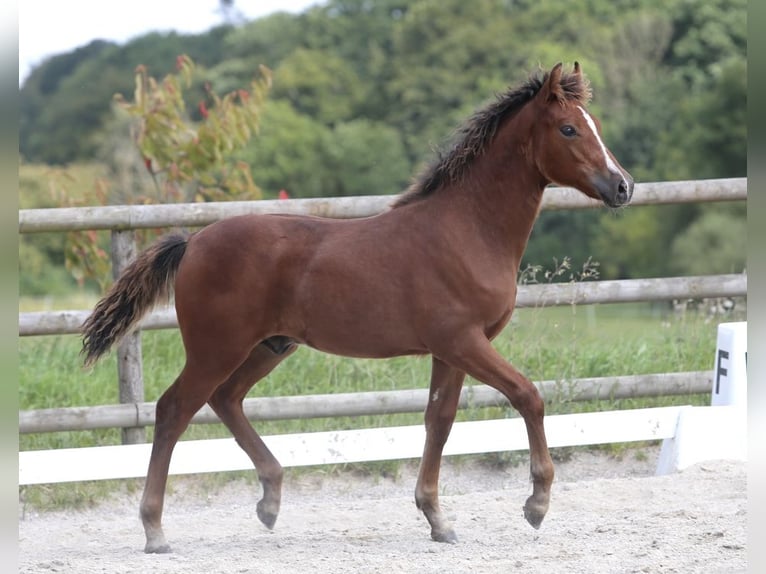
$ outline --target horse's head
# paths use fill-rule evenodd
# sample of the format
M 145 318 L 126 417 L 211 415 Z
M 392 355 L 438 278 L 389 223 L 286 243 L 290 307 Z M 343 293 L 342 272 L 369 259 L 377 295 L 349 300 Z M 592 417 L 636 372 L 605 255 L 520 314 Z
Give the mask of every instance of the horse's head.
M 599 121 L 588 112 L 585 106 L 589 98 L 589 89 L 582 76 L 579 64 L 575 62 L 573 74 L 562 75 L 562 63 L 557 64 L 546 77 L 531 106 L 535 115 L 533 141 L 534 159 L 540 172 L 547 181 L 564 186 L 574 187 L 590 197 L 601 200 L 610 207 L 617 207 L 627 204 L 632 196 L 634 183 L 632 177 L 617 161 L 601 139 Z

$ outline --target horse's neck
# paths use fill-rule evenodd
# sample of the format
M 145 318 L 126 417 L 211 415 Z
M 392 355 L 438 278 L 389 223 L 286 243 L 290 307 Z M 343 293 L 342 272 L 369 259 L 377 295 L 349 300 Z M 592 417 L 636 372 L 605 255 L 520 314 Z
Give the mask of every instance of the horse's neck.
M 478 159 L 475 166 L 466 174 L 465 179 L 451 190 L 459 207 L 478 220 L 478 229 L 489 238 L 490 248 L 510 259 L 515 266 L 519 265 L 541 205 L 543 192 L 547 183 L 542 178 L 537 170 L 530 166 L 522 153 L 501 156 L 489 154 Z M 457 195 L 463 196 L 457 201 Z

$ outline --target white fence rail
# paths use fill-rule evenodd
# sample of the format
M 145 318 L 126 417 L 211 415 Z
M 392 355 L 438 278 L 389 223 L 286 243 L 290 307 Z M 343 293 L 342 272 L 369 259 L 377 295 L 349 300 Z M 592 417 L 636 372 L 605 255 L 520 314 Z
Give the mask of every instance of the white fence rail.
M 265 443 L 284 467 L 417 458 L 422 454 L 425 432 L 423 425 L 293 434 L 262 437 Z M 140 477 L 145 475 L 151 449 L 151 444 L 127 445 L 19 452 L 19 484 L 33 484 Z M 660 408 L 549 416 L 544 420 L 549 447 L 577 446 L 603 443 L 666 439 L 674 437 L 681 406 Z M 529 448 L 522 418 L 503 419 L 454 423 L 444 451 L 444 456 L 522 450 Z M 187 474 L 252 469 L 252 462 L 232 438 L 177 442 L 170 466 L 170 474 Z

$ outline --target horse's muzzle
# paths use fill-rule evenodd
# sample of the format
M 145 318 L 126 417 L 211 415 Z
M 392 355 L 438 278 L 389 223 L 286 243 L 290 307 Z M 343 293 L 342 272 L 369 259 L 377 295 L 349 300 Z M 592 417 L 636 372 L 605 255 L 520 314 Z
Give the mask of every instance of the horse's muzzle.
M 628 204 L 632 198 L 634 186 L 634 182 L 631 176 L 627 173 L 621 174 L 611 173 L 606 177 L 596 177 L 594 182 L 593 182 L 603 202 L 608 206 L 614 208 L 621 207 Z

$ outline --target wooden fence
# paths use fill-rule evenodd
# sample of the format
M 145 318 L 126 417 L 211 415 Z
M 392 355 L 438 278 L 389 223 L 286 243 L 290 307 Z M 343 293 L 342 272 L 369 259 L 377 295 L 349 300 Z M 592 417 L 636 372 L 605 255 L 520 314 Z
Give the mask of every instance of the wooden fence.
M 323 198 L 203 203 L 152 205 L 106 206 L 19 210 L 19 232 L 27 233 L 81 230 L 125 230 L 179 226 L 190 227 L 204 226 L 226 217 L 251 213 L 278 213 L 311 215 L 338 218 L 355 218 L 372 216 L 388 208 L 397 196 L 357 196 L 337 198 Z M 636 184 L 631 205 L 668 204 L 741 200 L 747 199 L 747 178 L 730 178 L 723 179 L 644 183 Z M 542 209 L 551 210 L 590 208 L 603 208 L 603 203 L 590 199 L 572 188 L 548 188 L 543 196 Z
M 388 208 L 394 196 L 368 196 L 325 199 L 310 199 L 192 204 L 124 206 L 19 210 L 19 233 L 57 232 L 92 229 L 112 229 L 113 262 L 116 272 L 136 253 L 132 230 L 144 228 L 203 226 L 225 217 L 248 213 L 291 213 L 343 218 L 371 216 Z M 520 286 L 517 301 L 519 307 L 747 296 L 747 276 L 737 275 L 685 277 Z M 124 443 L 144 443 L 144 426 L 154 423 L 154 404 L 144 402 L 141 363 L 140 330 L 120 344 L 118 351 L 120 405 L 19 412 L 19 432 L 26 433 L 112 427 L 122 427 Z M 376 414 L 421 410 L 426 401 L 425 390 L 308 397 L 279 397 L 246 400 L 246 412 L 251 419 Z M 705 392 L 710 389 L 710 372 L 695 372 L 580 380 L 570 383 L 570 398 L 579 399 Z M 747 178 L 636 184 L 632 205 L 747 200 Z M 19 336 L 76 333 L 90 310 L 19 313 Z M 542 209 L 576 209 L 600 207 L 601 203 L 589 199 L 571 188 L 552 188 L 545 191 Z M 464 388 L 463 406 L 486 406 L 505 403 L 494 390 L 480 386 Z M 152 313 L 140 324 L 140 329 L 173 328 L 177 325 L 173 309 L 165 308 Z M 200 423 L 218 422 L 214 414 L 204 408 L 193 420 Z M 558 383 L 551 381 L 538 384 L 544 394 L 552 392 Z

